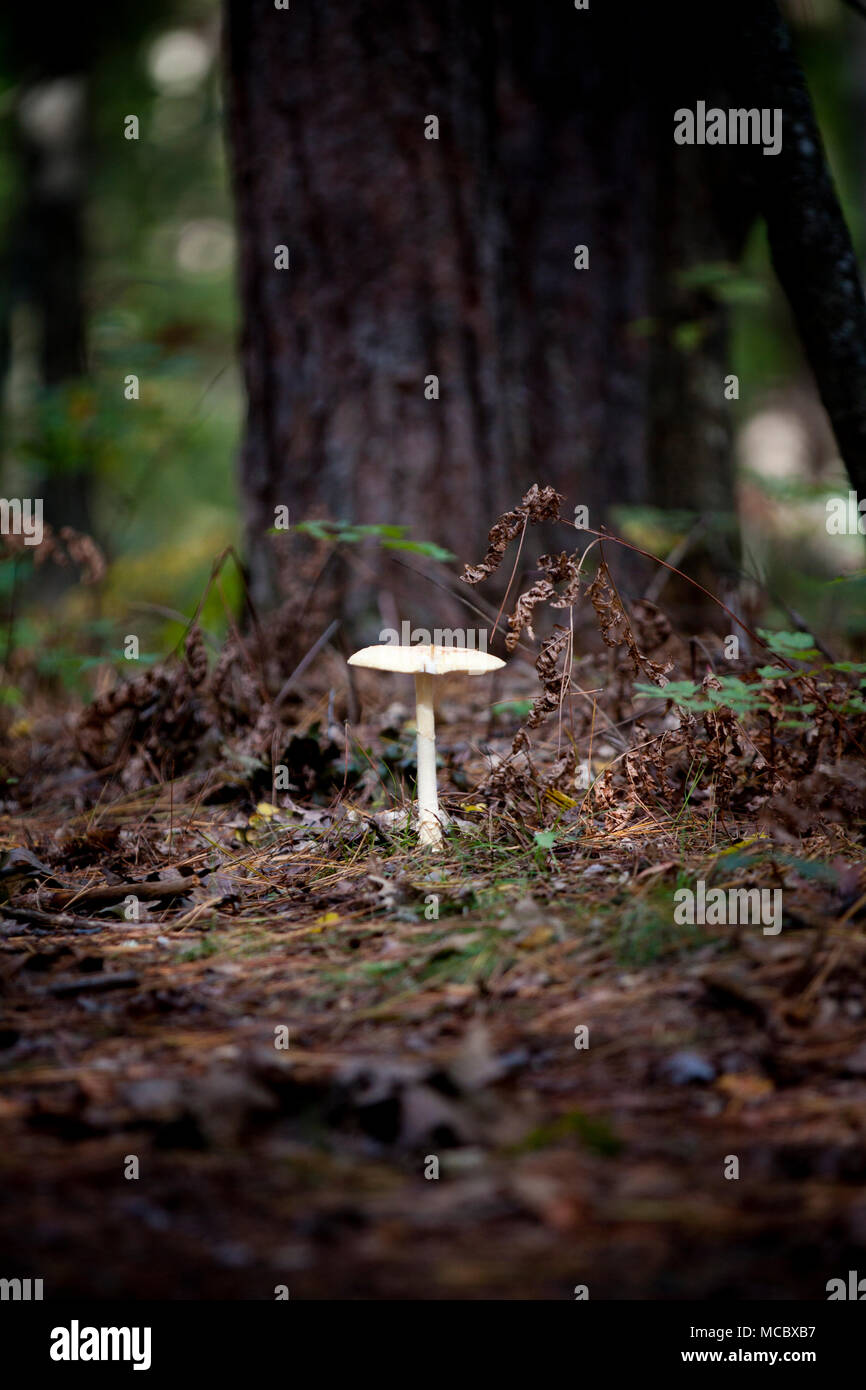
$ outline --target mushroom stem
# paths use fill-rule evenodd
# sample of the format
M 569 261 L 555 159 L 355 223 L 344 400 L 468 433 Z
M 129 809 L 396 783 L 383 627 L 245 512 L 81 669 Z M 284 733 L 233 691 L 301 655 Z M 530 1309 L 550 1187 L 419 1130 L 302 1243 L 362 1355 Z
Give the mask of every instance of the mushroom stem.
M 439 813 L 436 772 L 435 730 L 433 696 L 433 678 L 431 674 L 418 672 L 415 676 L 416 696 L 417 758 L 417 785 L 419 832 L 420 843 L 437 850 L 441 850 L 443 838 Z

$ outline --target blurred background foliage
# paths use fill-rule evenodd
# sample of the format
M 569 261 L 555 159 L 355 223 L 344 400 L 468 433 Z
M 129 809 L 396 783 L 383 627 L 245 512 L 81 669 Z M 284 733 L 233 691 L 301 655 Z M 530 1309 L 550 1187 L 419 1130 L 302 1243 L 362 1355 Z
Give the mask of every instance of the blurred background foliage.
M 163 655 L 177 643 L 207 584 L 214 558 L 240 536 L 235 465 L 243 419 L 243 396 L 237 367 L 233 213 L 227 175 L 219 74 L 220 15 L 217 0 L 155 0 L 135 11 L 95 5 L 78 24 L 93 27 L 79 63 L 84 94 L 83 177 L 79 192 L 85 251 L 82 270 L 86 352 L 82 370 L 65 380 L 47 382 L 39 364 L 41 327 L 27 298 L 16 293 L 16 239 L 29 175 L 19 136 L 23 103 L 41 100 L 50 125 L 52 91 L 63 119 L 64 54 L 37 62 L 40 18 L 0 24 L 0 233 L 5 263 L 2 462 L 4 496 L 35 496 L 58 479 L 85 477 L 90 528 L 109 560 L 105 581 L 94 589 L 71 583 L 45 590 L 28 555 L 0 559 L 1 657 L 8 680 L 13 653 L 53 682 L 85 695 L 100 662 L 122 662 L 123 637 L 136 632 L 144 659 Z M 790 608 L 851 650 L 866 633 L 860 538 L 826 536 L 825 498 L 849 489 L 802 361 L 792 323 L 770 268 L 765 236 L 757 229 L 741 266 L 699 266 L 688 272 L 729 306 L 733 327 L 731 371 L 740 378 L 738 449 L 745 570 L 761 588 L 766 625 L 790 627 Z M 866 22 L 829 0 L 789 0 L 789 12 L 854 241 L 862 253 L 866 183 Z M 218 639 L 240 601 L 239 574 L 229 563 L 206 601 L 202 621 Z M 644 510 L 620 516 L 623 531 L 640 544 L 670 550 L 678 535 Z M 125 380 L 132 373 L 140 379 L 140 399 L 125 399 Z M 140 139 L 124 139 L 125 118 L 138 116 Z M 684 346 L 700 351 L 701 324 Z M 13 679 L 4 699 L 14 705 L 20 696 Z
M 243 412 L 235 346 L 234 235 L 223 138 L 219 66 L 219 6 L 207 0 L 149 5 L 127 26 L 116 24 L 117 10 L 97 8 L 80 22 L 105 31 L 86 76 L 82 212 L 86 252 L 82 291 L 86 317 L 86 363 L 80 376 L 50 384 L 39 378 L 39 325 L 31 305 L 15 293 L 15 256 L 6 255 L 13 282 L 3 302 L 7 312 L 8 352 L 3 402 L 3 491 L 6 496 L 32 496 L 62 476 L 88 475 L 90 528 L 109 560 L 106 578 L 96 591 L 72 582 L 58 595 L 26 581 L 34 569 L 29 555 L 0 561 L 3 603 L 16 587 L 15 649 L 30 648 L 38 669 L 86 692 L 95 656 L 120 660 L 125 633 L 139 634 L 142 653 L 164 653 L 176 644 L 204 589 L 215 557 L 239 536 L 234 466 Z M 0 235 L 10 244 L 27 174 L 16 154 L 22 84 L 48 95 L 64 77 L 23 70 L 14 37 L 5 32 L 0 67 L 3 137 L 0 141 Z M 204 606 L 205 625 L 221 635 L 228 619 L 217 590 Z M 220 578 L 227 606 L 237 609 L 241 592 L 235 567 L 227 565 Z M 140 139 L 125 139 L 125 118 L 137 115 Z M 128 399 L 125 383 L 131 374 L 139 379 L 139 399 Z

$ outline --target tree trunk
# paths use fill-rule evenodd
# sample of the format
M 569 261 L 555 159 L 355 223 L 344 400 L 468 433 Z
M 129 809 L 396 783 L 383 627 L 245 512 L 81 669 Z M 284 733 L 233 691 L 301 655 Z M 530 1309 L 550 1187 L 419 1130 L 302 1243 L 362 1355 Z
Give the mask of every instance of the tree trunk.
M 743 105 L 761 104 L 782 110 L 784 137 L 779 155 L 766 160 L 753 150 L 743 172 L 755 187 L 756 204 L 766 221 L 773 266 L 789 302 L 805 352 L 852 483 L 862 497 L 866 496 L 866 299 L 853 246 L 838 200 L 811 102 L 788 29 L 774 0 L 751 0 L 741 32 L 744 54 L 733 86 Z
M 277 559 L 266 534 L 281 503 L 296 521 L 320 515 L 406 525 L 415 538 L 439 542 L 467 561 L 481 556 L 490 523 L 535 481 L 556 485 L 569 508 L 586 503 L 594 527 L 616 506 L 646 504 L 734 514 L 724 321 L 719 306 L 675 281 L 678 270 L 736 254 L 749 216 L 721 212 L 730 166 L 673 143 L 673 108 L 706 94 L 712 57 L 685 9 L 665 18 L 570 8 L 501 3 L 330 3 L 282 11 L 269 4 L 227 0 L 226 41 L 229 123 L 239 222 L 243 362 L 250 408 L 241 466 L 253 592 L 260 602 L 274 599 Z M 441 591 L 406 587 L 406 572 L 373 552 L 343 607 L 356 619 L 370 619 L 380 593 L 393 594 L 400 616 L 417 623 L 446 610 Z M 680 325 L 698 321 L 700 345 L 683 344 Z M 291 268 L 275 270 L 275 246 L 288 247 Z M 588 247 L 589 269 L 575 269 L 575 246 Z M 439 399 L 425 399 L 425 378 L 439 377 Z M 438 139 L 424 138 L 429 116 L 438 118 Z M 570 539 L 561 528 L 549 539 L 560 548 Z
M 22 92 L 19 111 L 26 194 L 19 216 L 14 251 L 20 275 L 19 292 L 34 312 L 40 336 L 39 364 L 41 383 L 48 391 L 83 380 L 87 374 L 84 228 L 86 75 L 75 73 L 33 84 Z M 86 533 L 91 527 L 89 471 L 53 471 L 42 478 L 39 492 L 44 498 L 44 519 L 57 529 L 67 526 Z M 50 565 L 40 574 L 42 592 L 60 591 L 75 580 L 72 572 Z M 46 116 L 53 104 L 63 114 L 52 119 Z
M 84 380 L 88 372 L 87 349 L 85 218 L 88 143 L 88 97 L 91 66 L 103 26 L 117 28 L 117 17 L 98 4 L 86 18 L 62 7 L 49 20 L 32 6 L 13 7 L 2 22 L 2 42 L 15 71 L 22 73 L 13 110 L 12 142 L 17 198 L 4 251 L 8 267 L 8 285 L 0 310 L 0 377 L 4 382 L 9 365 L 9 319 L 13 310 L 24 303 L 32 314 L 38 338 L 36 365 L 40 387 L 46 393 Z M 90 471 L 46 466 L 42 477 L 34 482 L 34 495 L 44 498 L 44 520 L 57 529 L 67 526 L 86 532 L 91 531 Z M 38 570 L 33 584 L 44 600 L 55 596 L 75 582 L 75 570 L 47 565 Z

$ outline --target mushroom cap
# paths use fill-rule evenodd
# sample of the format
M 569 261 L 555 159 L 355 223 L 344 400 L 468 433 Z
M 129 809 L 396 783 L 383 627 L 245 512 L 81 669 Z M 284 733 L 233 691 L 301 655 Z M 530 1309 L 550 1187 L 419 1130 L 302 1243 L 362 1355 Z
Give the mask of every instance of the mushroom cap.
M 348 664 L 385 671 L 413 674 L 422 673 L 441 675 L 458 672 L 476 675 L 485 674 L 505 665 L 503 660 L 484 652 L 466 648 L 427 644 L 400 646 L 392 644 L 381 644 L 364 648 L 348 658 Z

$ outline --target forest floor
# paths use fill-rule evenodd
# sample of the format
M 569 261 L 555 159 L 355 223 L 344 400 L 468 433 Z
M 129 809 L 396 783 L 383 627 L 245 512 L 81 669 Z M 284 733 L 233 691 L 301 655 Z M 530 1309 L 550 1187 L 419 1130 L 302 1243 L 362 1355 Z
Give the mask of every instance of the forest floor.
M 617 828 L 557 807 L 554 834 L 527 830 L 529 816 L 492 815 L 470 792 L 448 802 L 460 819 L 443 855 L 431 855 L 387 815 L 340 804 L 211 801 L 202 775 L 189 775 L 63 818 L 50 804 L 1 826 L 7 894 L 2 923 L 2 1122 L 0 1239 L 4 1276 L 44 1277 L 51 1297 L 270 1299 L 282 1284 L 293 1298 L 573 1298 L 580 1284 L 595 1298 L 826 1298 L 825 1284 L 866 1261 L 866 932 L 862 853 L 847 826 L 816 827 L 783 848 L 753 817 L 653 811 Z M 703 879 L 721 885 L 761 881 L 784 889 L 783 927 L 674 925 L 674 886 Z M 471 706 L 458 703 L 440 748 L 468 748 Z M 130 893 L 139 897 L 139 921 L 127 920 Z
M 603 559 L 586 590 L 577 553 L 538 559 L 545 577 L 522 595 L 508 621 L 511 662 L 490 680 L 442 677 L 437 729 L 442 799 L 452 821 L 442 854 L 420 847 L 409 814 L 416 766 L 408 680 L 349 668 L 308 608 L 230 638 L 214 662 L 194 621 L 174 659 L 128 681 L 108 675 L 91 705 L 71 710 L 34 698 L 30 716 L 5 725 L 0 816 L 0 1156 L 2 1276 L 44 1278 L 46 1298 L 301 1299 L 826 1299 L 828 1282 L 866 1268 L 866 708 L 863 664 L 837 660 L 810 634 L 747 630 L 742 659 L 726 637 L 678 638 L 655 603 L 623 604 Z M 511 540 L 556 508 L 556 496 L 536 489 L 491 531 L 491 549 L 469 582 L 492 572 Z M 529 622 L 542 599 L 569 616 L 537 645 Z M 585 619 L 601 629 L 593 649 Z

